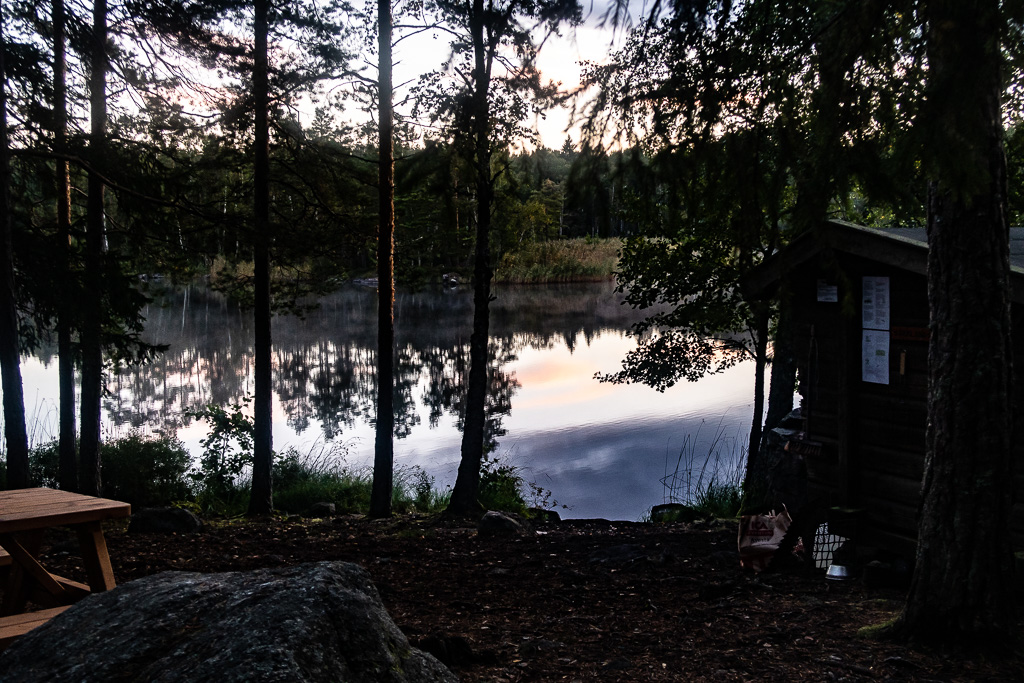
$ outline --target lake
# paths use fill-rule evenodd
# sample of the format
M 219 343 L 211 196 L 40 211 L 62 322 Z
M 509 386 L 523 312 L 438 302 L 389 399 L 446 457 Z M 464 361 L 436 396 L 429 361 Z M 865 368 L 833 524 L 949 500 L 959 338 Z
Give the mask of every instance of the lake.
M 497 288 L 492 306 L 491 345 L 493 358 L 488 409 L 488 433 L 497 443 L 496 456 L 519 467 L 525 479 L 548 491 L 562 517 L 636 520 L 668 495 L 662 480 L 675 469 L 681 453 L 700 466 L 709 452 L 717 451 L 725 468 L 738 466 L 752 412 L 753 366 L 748 362 L 695 383 L 682 383 L 662 393 L 642 385 L 615 385 L 596 381 L 594 374 L 614 372 L 636 341 L 625 333 L 643 315 L 622 304 L 611 282 Z M 347 464 L 357 468 L 373 463 L 376 336 L 376 290 L 351 286 L 327 297 L 304 317 L 279 316 L 274 319 L 274 448 L 279 452 L 292 446 L 301 453 L 344 452 Z M 154 363 L 109 377 L 103 417 L 105 439 L 136 429 L 176 434 L 195 455 L 207 430 L 204 422 L 182 420 L 184 409 L 239 403 L 252 389 L 252 318 L 219 294 L 193 286 L 147 307 L 146 340 L 170 345 Z M 468 365 L 472 312 L 472 292 L 461 290 L 399 293 L 396 298 L 396 468 L 422 467 L 442 488 L 454 483 L 460 452 L 460 411 Z M 46 348 L 35 358 L 25 359 L 23 371 L 32 442 L 39 444 L 56 434 L 57 396 L 56 357 Z

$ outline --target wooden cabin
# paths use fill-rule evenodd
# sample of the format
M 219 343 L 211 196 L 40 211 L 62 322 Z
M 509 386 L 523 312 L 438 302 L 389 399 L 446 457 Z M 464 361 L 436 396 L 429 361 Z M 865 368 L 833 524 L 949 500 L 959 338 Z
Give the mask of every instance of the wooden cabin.
M 795 444 L 806 457 L 809 493 L 831 506 L 859 510 L 858 541 L 912 557 L 915 542 L 925 446 L 927 379 L 928 311 L 926 280 L 927 243 L 924 229 L 873 229 L 833 220 L 814 232 L 802 235 L 763 263 L 744 285 L 751 290 L 765 292 L 777 288 L 790 306 L 795 320 L 797 365 L 806 443 Z M 1011 230 L 1011 294 L 1016 368 L 1024 368 L 1024 228 Z M 1024 495 L 1018 495 L 1012 520 L 1006 522 L 1016 550 L 1024 549 Z M 1024 448 L 1016 447 L 1015 489 L 1024 493 Z M 1023 382 L 1015 383 L 1014 405 L 1024 406 Z

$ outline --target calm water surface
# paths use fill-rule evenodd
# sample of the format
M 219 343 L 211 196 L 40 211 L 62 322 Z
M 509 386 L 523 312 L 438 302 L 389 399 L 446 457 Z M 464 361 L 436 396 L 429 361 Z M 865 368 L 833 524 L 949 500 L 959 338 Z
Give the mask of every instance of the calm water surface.
M 636 520 L 666 496 L 661 480 L 675 465 L 681 449 L 692 449 L 702 460 L 716 434 L 721 435 L 720 454 L 728 460 L 738 453 L 751 418 L 753 370 L 750 364 L 660 393 L 643 385 L 612 385 L 595 380 L 594 373 L 615 372 L 623 355 L 637 343 L 625 333 L 639 315 L 621 303 L 611 283 L 499 288 L 492 309 L 492 369 L 488 431 L 499 455 L 521 468 L 526 478 L 551 492 L 563 517 Z M 274 320 L 274 446 L 279 452 L 291 446 L 305 453 L 344 444 L 350 466 L 372 464 L 375 371 L 376 291 L 355 286 L 327 297 L 305 317 L 279 316 Z M 170 347 L 156 363 L 110 377 L 104 415 L 104 434 L 117 436 L 134 428 L 175 433 L 197 455 L 207 430 L 204 422 L 183 422 L 184 409 L 237 403 L 253 391 L 251 317 L 216 294 L 194 287 L 148 308 L 146 338 Z M 396 299 L 397 373 L 396 467 L 421 466 L 443 487 L 454 483 L 460 451 L 460 411 L 464 390 L 472 312 L 471 292 L 461 291 L 400 293 Z M 25 394 L 36 444 L 56 434 L 56 358 L 44 352 L 24 365 Z

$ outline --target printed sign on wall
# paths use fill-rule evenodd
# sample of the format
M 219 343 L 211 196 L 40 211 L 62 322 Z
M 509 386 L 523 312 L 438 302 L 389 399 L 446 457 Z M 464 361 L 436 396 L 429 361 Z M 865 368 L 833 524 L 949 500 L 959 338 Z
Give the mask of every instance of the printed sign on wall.
M 864 276 L 862 284 L 862 325 L 863 329 L 888 330 L 890 326 L 890 285 L 888 277 Z
M 820 278 L 817 282 L 817 302 L 827 302 L 831 303 L 838 302 L 838 286 Z
M 862 381 L 880 384 L 889 384 L 890 281 L 888 277 L 880 276 L 864 276 L 862 282 Z
M 880 330 L 863 330 L 862 337 L 862 381 L 880 384 L 889 384 L 889 332 Z

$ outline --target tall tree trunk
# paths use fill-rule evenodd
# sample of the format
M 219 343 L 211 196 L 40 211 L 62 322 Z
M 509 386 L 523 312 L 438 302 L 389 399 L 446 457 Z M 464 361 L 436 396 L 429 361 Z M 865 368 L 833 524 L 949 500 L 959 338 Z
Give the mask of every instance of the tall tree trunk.
M 370 508 L 370 517 L 385 517 L 390 515 L 393 483 L 394 381 L 394 279 L 393 275 L 394 213 L 394 175 L 392 65 L 392 27 L 391 0 L 378 0 L 379 62 L 379 187 L 378 262 L 378 373 L 374 469 Z
M 102 370 L 102 302 L 103 280 L 102 273 L 104 242 L 104 183 L 96 171 L 91 169 L 88 175 L 85 277 L 88 290 L 95 294 L 87 298 L 81 332 L 82 366 L 81 429 L 80 456 L 81 460 L 80 487 L 83 493 L 98 496 L 102 489 L 101 483 L 99 447 L 101 418 Z M 106 49 L 107 37 L 106 0 L 95 0 L 93 10 L 93 27 L 90 84 L 90 158 L 94 169 L 104 162 L 107 111 L 105 90 L 107 64 Z
M 1000 107 L 1000 3 L 996 0 L 932 0 L 926 5 L 929 72 L 927 88 L 928 108 L 923 114 L 933 158 L 928 209 L 928 292 L 930 315 L 928 420 L 916 564 L 910 592 L 895 631 L 910 640 L 960 647 L 1009 645 L 1015 633 L 1012 555 L 1007 528 L 1013 496 L 1011 425 L 1011 354 L 1006 174 Z
M 74 363 L 72 340 L 73 310 L 70 297 L 61 297 L 57 318 L 59 392 L 59 487 L 64 490 L 77 490 L 78 484 L 76 437 Z M 56 151 L 61 154 L 67 153 L 66 21 L 64 0 L 53 0 L 51 8 L 53 29 L 54 137 Z M 70 216 L 71 204 L 69 162 L 58 158 L 55 163 L 57 208 L 56 251 L 57 267 L 64 282 L 71 282 L 70 263 Z
M 796 360 L 793 340 L 792 315 L 787 296 L 779 296 L 780 301 L 775 336 L 773 342 L 773 348 L 767 410 L 764 428 L 765 433 L 777 427 L 793 409 L 793 402 L 796 383 Z M 762 446 L 765 441 L 763 433 Z
M 460 465 L 447 512 L 462 515 L 477 512 L 482 508 L 478 500 L 486 418 L 485 412 L 488 364 L 489 306 L 491 295 L 491 276 L 489 239 L 493 183 L 490 165 L 489 73 L 487 47 L 484 41 L 484 0 L 474 0 L 470 21 L 475 55 L 473 107 L 473 133 L 477 194 L 476 217 L 477 221 L 474 269 L 474 316 L 470 344 L 470 363 Z
M 255 111 L 254 192 L 255 233 L 254 238 L 254 270 L 255 288 L 254 311 L 254 370 L 255 374 L 254 401 L 254 459 L 250 502 L 248 511 L 250 515 L 269 514 L 273 511 L 272 490 L 272 363 L 269 234 L 269 136 L 268 111 L 269 107 L 268 18 L 268 0 L 256 0 L 254 25 L 255 45 L 253 86 Z
M 0 372 L 2 376 L 4 428 L 7 452 L 7 488 L 25 488 L 29 486 L 28 443 L 20 362 L 20 352 L 14 276 L 10 190 L 10 153 L 7 120 L 7 103 L 6 70 L 3 54 L 6 50 L 3 10 L 0 6 Z
M 767 304 L 757 304 L 758 308 L 755 321 L 754 353 L 755 357 L 754 403 L 751 427 L 749 436 L 747 466 L 746 470 L 748 479 L 757 469 L 763 424 L 765 397 L 764 384 L 767 361 L 767 351 L 771 310 Z

